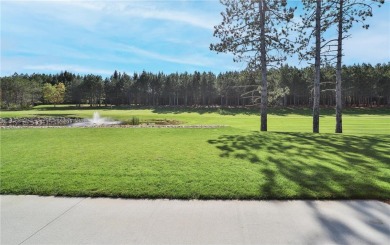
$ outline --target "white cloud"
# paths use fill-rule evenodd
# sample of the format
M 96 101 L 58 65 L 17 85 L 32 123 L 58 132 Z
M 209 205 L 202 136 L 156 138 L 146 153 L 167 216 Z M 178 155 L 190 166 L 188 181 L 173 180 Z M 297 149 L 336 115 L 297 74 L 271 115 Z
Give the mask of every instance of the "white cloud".
M 214 25 L 212 20 L 206 16 L 195 16 L 187 12 L 176 11 L 168 10 L 163 10 L 144 8 L 138 8 L 134 9 L 129 9 L 123 13 L 130 17 L 135 17 L 147 19 L 151 19 L 166 20 L 176 22 L 180 22 L 191 25 L 197 27 L 208 29 L 212 30 Z
M 213 29 L 213 27 L 216 23 L 218 19 L 214 14 L 208 15 L 203 12 L 190 12 L 182 10 L 171 10 L 177 6 L 177 3 L 181 1 L 150 1 L 146 4 L 141 1 L 128 1 L 101 1 L 97 2 L 93 1 L 86 1 L 82 2 L 76 1 L 63 2 L 78 8 L 83 8 L 84 10 L 97 11 L 104 15 L 128 17 L 136 18 L 161 20 L 185 23 L 193 26 L 208 29 Z
M 206 57 L 194 54 L 186 55 L 185 57 L 173 56 L 164 55 L 159 53 L 146 50 L 134 46 L 126 45 L 117 45 L 117 50 L 122 51 L 148 58 L 164 61 L 173 63 L 200 66 L 207 66 L 211 65 L 211 60 Z
M 28 12 L 28 9 L 40 15 L 40 17 L 47 18 L 52 20 L 56 19 L 68 24 L 77 26 L 81 26 L 89 30 L 91 30 L 101 24 L 100 21 L 113 18 L 125 18 L 129 21 L 136 18 L 145 20 L 149 19 L 175 22 L 187 24 L 196 27 L 208 29 L 212 29 L 217 20 L 214 15 L 207 15 L 201 12 L 190 12 L 183 10 L 171 10 L 174 6 L 175 2 L 153 1 L 146 4 L 141 1 L 55 1 L 33 1 L 4 1 L 8 5 L 3 5 L 8 9 L 13 8 Z

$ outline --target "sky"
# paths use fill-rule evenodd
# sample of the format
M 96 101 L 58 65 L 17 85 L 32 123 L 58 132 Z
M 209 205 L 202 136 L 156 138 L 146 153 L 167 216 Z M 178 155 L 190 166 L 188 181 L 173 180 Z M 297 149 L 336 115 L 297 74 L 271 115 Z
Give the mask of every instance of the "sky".
M 221 13 L 224 9 L 218 0 L 129 0 L 113 1 L 103 0 L 95 1 L 91 0 L 77 1 L 72 0 L 62 1 L 57 0 L 45 1 L 31 0 L 27 1 L 13 0 L 1 0 L 1 18 L 1 51 L 0 76 L 7 76 L 16 73 L 58 73 L 65 70 L 80 74 L 97 74 L 109 77 L 115 70 L 128 73 L 147 71 L 156 73 L 160 71 L 167 73 L 178 72 L 211 71 L 215 73 L 245 69 L 245 63 L 233 63 L 233 54 L 217 53 L 209 50 L 210 43 L 219 42 L 213 35 L 214 26 L 222 21 Z M 351 31 L 351 38 L 345 41 L 344 64 L 365 63 L 377 64 L 390 62 L 390 3 L 386 2 L 381 8 L 374 8 L 374 17 L 369 19 L 370 29 L 366 30 L 357 25 Z M 296 57 L 288 58 L 287 64 L 294 66 L 301 66 Z

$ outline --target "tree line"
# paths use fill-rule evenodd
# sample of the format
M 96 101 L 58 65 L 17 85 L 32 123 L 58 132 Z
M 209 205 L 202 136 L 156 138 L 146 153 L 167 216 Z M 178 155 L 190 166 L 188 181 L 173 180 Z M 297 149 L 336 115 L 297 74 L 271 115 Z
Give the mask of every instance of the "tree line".
M 24 109 L 40 103 L 48 103 L 57 104 L 62 103 L 97 106 L 120 105 L 137 106 L 258 106 L 261 101 L 261 80 L 259 79 L 261 71 L 252 72 L 245 70 L 215 74 L 211 72 L 177 73 L 168 74 L 147 72 L 135 73 L 131 75 L 115 71 L 112 76 L 104 78 L 95 74 L 80 75 L 65 71 L 57 74 L 17 74 L 1 77 L 1 109 Z M 342 96 L 343 106 L 352 107 L 390 106 L 390 63 L 374 65 L 362 64 L 342 67 L 343 81 Z M 313 81 L 314 71 L 313 67 L 300 68 L 284 65 L 279 68 L 270 69 L 267 73 L 268 87 L 268 101 L 270 106 L 303 106 L 307 107 L 313 105 Z M 321 106 L 335 106 L 335 89 L 336 79 L 335 66 L 324 66 L 321 70 L 321 94 L 319 102 Z
M 210 49 L 219 52 L 226 52 L 231 53 L 235 56 L 234 60 L 247 62 L 247 69 L 261 70 L 261 120 L 260 131 L 267 131 L 268 83 L 268 72 L 271 67 L 280 66 L 286 59 L 286 55 L 297 54 L 301 60 L 313 62 L 314 68 L 312 91 L 313 97 L 313 133 L 319 133 L 320 106 L 321 100 L 321 68 L 325 65 L 335 65 L 336 84 L 335 85 L 336 133 L 342 133 L 342 84 L 343 80 L 342 71 L 343 41 L 350 36 L 351 27 L 359 23 L 366 30 L 369 26 L 365 20 L 373 15 L 373 7 L 384 5 L 384 0 L 302 0 L 299 5 L 291 1 L 265 0 L 242 1 L 238 0 L 219 0 L 226 10 L 221 13 L 223 21 L 218 25 L 214 26 L 214 36 L 220 40 L 210 45 Z M 295 38 L 288 37 L 292 33 L 296 34 Z M 296 11 L 301 14 L 295 16 Z
M 351 37 L 350 30 L 357 23 L 367 30 L 368 26 L 366 19 L 373 16 L 373 9 L 384 4 L 384 0 L 302 0 L 299 5 L 292 1 L 264 0 L 243 1 L 239 0 L 219 0 L 226 10 L 221 13 L 222 22 L 214 27 L 214 36 L 220 41 L 209 45 L 212 51 L 233 53 L 235 61 L 245 62 L 247 66 L 245 71 L 215 75 L 211 73 L 155 74 L 144 72 L 131 76 L 115 72 L 113 76 L 104 80 L 100 76 L 89 75 L 77 79 L 75 83 L 69 85 L 72 101 L 80 104 L 85 97 L 91 105 L 112 104 L 165 105 L 208 105 L 212 104 L 227 105 L 253 105 L 260 104 L 261 117 L 260 130 L 267 131 L 267 109 L 269 105 L 277 104 L 286 106 L 294 100 L 294 105 L 309 104 L 313 109 L 313 133 L 319 133 L 320 105 L 335 105 L 336 119 L 336 133 L 342 133 L 342 105 L 357 105 L 388 104 L 387 85 L 379 75 L 367 78 L 362 82 L 359 77 L 368 75 L 356 75 L 357 71 L 351 71 L 342 64 L 344 39 Z M 314 65 L 308 69 L 298 70 L 284 66 L 287 55 L 297 54 L 300 60 L 305 60 Z M 360 84 L 374 80 L 378 87 L 372 88 L 371 83 L 365 88 L 370 92 L 362 92 Z M 370 70 L 372 66 L 363 64 L 358 70 Z M 51 90 L 54 95 L 62 94 L 57 91 L 62 85 Z M 380 65 L 374 68 L 375 71 L 385 68 L 389 65 Z M 305 84 L 308 76 L 313 83 Z M 288 79 L 299 79 L 291 84 Z M 55 98 L 56 96 L 44 96 L 44 98 Z M 18 92 L 20 98 L 25 94 Z

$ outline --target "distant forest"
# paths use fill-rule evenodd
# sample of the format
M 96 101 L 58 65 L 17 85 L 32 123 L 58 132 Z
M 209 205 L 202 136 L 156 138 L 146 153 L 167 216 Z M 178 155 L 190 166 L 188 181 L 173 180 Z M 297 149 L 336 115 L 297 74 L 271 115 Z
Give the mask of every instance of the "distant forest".
M 11 76 L 1 77 L 1 109 L 25 109 L 37 104 L 50 103 L 44 95 L 44 87 L 49 84 L 65 86 L 65 92 L 60 102 L 68 104 L 88 104 L 92 106 L 123 105 L 156 106 L 255 106 L 259 104 L 260 78 L 260 72 L 241 71 L 215 74 L 211 72 L 177 73 L 168 74 L 147 72 L 128 74 L 115 71 L 112 76 L 105 78 L 99 75 L 90 74 L 81 76 L 70 72 L 65 71 L 58 74 L 15 74 Z M 345 107 L 353 107 L 390 106 L 390 63 L 374 65 L 366 64 L 347 66 L 343 66 L 343 99 Z M 285 65 L 280 68 L 269 70 L 268 85 L 269 100 L 270 106 L 310 106 L 312 102 L 313 71 L 312 67 L 298 68 Z M 321 69 L 321 106 L 335 106 L 335 67 L 326 66 Z

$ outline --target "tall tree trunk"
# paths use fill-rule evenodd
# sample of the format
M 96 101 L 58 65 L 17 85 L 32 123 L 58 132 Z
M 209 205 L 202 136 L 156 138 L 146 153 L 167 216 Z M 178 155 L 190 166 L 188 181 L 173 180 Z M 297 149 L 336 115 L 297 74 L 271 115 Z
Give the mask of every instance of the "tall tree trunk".
M 260 19 L 260 52 L 262 80 L 261 93 L 261 123 L 260 130 L 263 131 L 267 131 L 267 105 L 268 101 L 267 92 L 267 74 L 266 53 L 265 32 L 265 20 L 266 4 L 265 0 L 261 0 L 259 3 Z
M 315 35 L 316 39 L 315 48 L 315 72 L 314 85 L 313 112 L 313 133 L 319 133 L 319 118 L 320 112 L 319 108 L 320 96 L 320 73 L 321 57 L 320 58 L 321 49 L 321 0 L 317 0 L 316 3 L 316 28 Z
M 226 92 L 225 95 L 225 105 L 227 108 L 228 104 L 228 92 Z
M 335 133 L 342 133 L 342 95 L 341 91 L 342 89 L 341 85 L 342 81 L 342 73 L 341 75 L 342 69 L 342 40 L 343 24 L 342 26 L 343 18 L 343 6 L 344 0 L 340 0 L 339 3 L 338 25 L 338 39 L 337 54 L 336 75 L 336 126 Z

